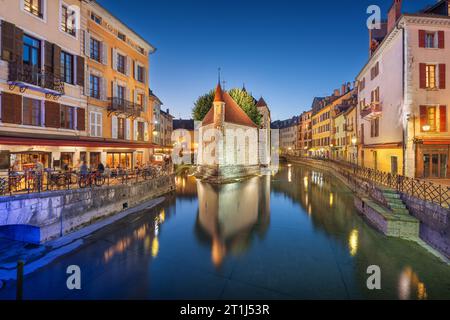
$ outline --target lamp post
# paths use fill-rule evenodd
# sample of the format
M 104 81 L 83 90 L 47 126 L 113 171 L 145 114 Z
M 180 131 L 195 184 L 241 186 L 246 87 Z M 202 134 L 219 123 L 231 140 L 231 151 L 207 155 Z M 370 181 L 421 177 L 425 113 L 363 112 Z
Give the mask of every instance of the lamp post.
M 356 136 L 353 136 L 351 140 L 353 147 L 354 152 L 356 147 L 356 149 L 355 164 L 358 165 L 358 152 L 356 144 L 357 146 L 357 140 Z M 355 155 L 355 152 L 354 153 Z

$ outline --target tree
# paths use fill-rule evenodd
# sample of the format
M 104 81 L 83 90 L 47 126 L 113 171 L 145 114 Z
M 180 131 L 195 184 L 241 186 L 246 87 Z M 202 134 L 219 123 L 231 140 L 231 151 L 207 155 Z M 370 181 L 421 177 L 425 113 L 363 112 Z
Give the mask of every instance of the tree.
M 234 88 L 229 91 L 229 94 L 234 100 L 244 111 L 255 124 L 259 126 L 261 123 L 261 115 L 258 110 L 254 98 L 250 94 L 245 91 L 241 89 Z
M 261 123 L 261 115 L 258 110 L 255 103 L 253 97 L 244 90 L 235 88 L 236 89 L 231 89 L 228 93 L 255 124 L 259 126 Z M 214 99 L 214 90 L 211 90 L 210 92 L 199 97 L 195 103 L 192 112 L 193 119 L 197 121 L 202 121 L 212 106 Z
M 212 106 L 213 105 L 214 97 L 214 90 L 211 90 L 210 92 L 199 97 L 195 103 L 194 102 L 194 107 L 192 110 L 192 115 L 194 120 L 197 121 L 202 121 Z

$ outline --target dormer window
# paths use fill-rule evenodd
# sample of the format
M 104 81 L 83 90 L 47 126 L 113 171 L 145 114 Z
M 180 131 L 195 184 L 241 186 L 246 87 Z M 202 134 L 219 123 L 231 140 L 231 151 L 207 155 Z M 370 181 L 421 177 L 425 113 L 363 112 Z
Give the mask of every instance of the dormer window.
M 24 0 L 24 10 L 40 18 L 43 18 L 43 5 L 42 0 Z
M 91 14 L 91 20 L 92 20 L 98 24 L 101 25 L 102 23 L 102 18 L 94 13 L 92 11 Z
M 122 41 L 126 41 L 126 35 L 120 32 L 118 32 L 118 38 L 122 40 Z

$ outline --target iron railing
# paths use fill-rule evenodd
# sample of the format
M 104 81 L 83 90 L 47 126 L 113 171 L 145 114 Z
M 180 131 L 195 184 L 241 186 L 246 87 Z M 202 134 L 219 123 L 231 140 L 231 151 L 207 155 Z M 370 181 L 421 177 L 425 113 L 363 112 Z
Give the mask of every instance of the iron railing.
M 109 98 L 108 99 L 109 103 L 108 108 L 108 112 L 118 114 L 124 114 L 128 117 L 138 117 L 140 116 L 143 109 L 141 106 L 131 101 L 124 99 L 116 97 L 111 97 Z
M 64 83 L 61 78 L 56 76 L 52 73 L 43 71 L 37 66 L 32 66 L 25 64 L 20 64 L 16 62 L 9 62 L 8 66 L 8 82 L 13 85 L 17 85 L 24 84 L 32 85 L 48 89 L 62 95 L 64 94 Z
M 353 181 L 357 178 L 371 184 L 392 189 L 400 193 L 439 205 L 444 208 L 450 208 L 450 186 L 445 185 L 421 179 L 406 177 L 402 175 L 382 171 L 369 168 L 364 168 L 344 161 L 328 160 L 320 159 L 322 161 L 330 162 L 334 169 L 350 181 Z
M 30 170 L 19 172 L 8 171 L 7 175 L 0 177 L 0 196 L 20 194 L 38 193 L 46 191 L 65 190 L 92 187 L 99 187 L 103 185 L 113 185 L 135 183 L 157 178 L 171 174 L 173 171 L 170 166 L 149 166 L 147 167 L 132 170 L 118 169 L 114 169 L 100 173 L 95 171 L 91 171 L 86 174 L 80 174 L 79 172 L 71 171 L 63 172 L 48 170 L 41 172 Z

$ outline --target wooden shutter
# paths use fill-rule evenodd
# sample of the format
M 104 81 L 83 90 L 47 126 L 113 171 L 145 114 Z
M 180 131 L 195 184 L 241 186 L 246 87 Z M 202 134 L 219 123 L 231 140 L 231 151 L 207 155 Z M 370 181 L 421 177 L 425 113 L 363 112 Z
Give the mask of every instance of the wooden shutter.
M 425 38 L 426 34 L 425 30 L 419 30 L 419 47 L 421 48 L 425 48 Z
M 77 108 L 77 130 L 81 131 L 85 131 L 85 109 L 83 108 Z
M 438 48 L 443 49 L 445 48 L 445 32 L 443 31 L 439 31 L 438 34 Z
M 15 30 L 14 49 L 15 60 L 18 64 L 22 64 L 23 62 L 23 30 L 19 28 L 16 25 Z
M 149 134 L 148 129 L 149 131 L 148 123 L 146 122 L 144 122 L 144 141 L 149 141 Z
M 138 135 L 138 122 L 139 121 L 135 120 L 133 122 L 133 140 L 137 141 Z
M 107 65 L 108 63 L 108 45 L 104 42 L 102 42 L 101 45 L 101 53 L 102 57 L 101 58 L 102 64 Z
M 53 45 L 53 76 L 54 74 L 55 78 L 60 79 L 61 73 L 61 49 L 58 45 L 54 44 Z
M 131 120 L 127 118 L 125 121 L 125 139 L 127 140 L 131 140 Z
M 423 128 L 426 124 L 427 126 L 427 107 L 422 105 L 420 107 L 420 131 L 423 132 Z
M 420 83 L 420 87 L 421 89 L 425 89 L 426 87 L 426 64 L 424 63 L 420 63 L 419 66 L 419 71 Z
M 53 45 L 51 42 L 45 41 L 44 46 L 44 53 L 45 57 L 44 58 L 44 64 L 45 70 L 46 72 L 53 73 L 53 62 L 54 64 L 53 57 Z
M 15 39 L 15 25 L 4 20 L 3 20 L 1 24 L 1 46 L 2 50 L 1 55 L 2 60 L 9 61 L 13 61 L 14 59 L 15 45 L 14 47 Z
M 447 121 L 446 106 L 444 105 L 440 105 L 439 109 L 440 123 L 440 132 L 447 132 Z
M 85 61 L 83 57 L 79 56 L 77 56 L 77 63 L 76 61 L 77 67 L 77 75 L 76 84 L 80 86 L 84 87 L 85 75 Z
M 57 103 L 53 101 L 47 101 L 49 100 L 45 101 L 45 125 L 46 127 L 55 128 L 60 128 L 61 123 L 60 118 L 60 104 Z
M 446 87 L 446 64 L 440 64 L 439 67 L 439 88 L 441 89 L 445 89 Z
M 112 133 L 111 135 L 113 139 L 117 139 L 118 137 L 118 120 L 117 116 L 112 116 L 111 121 L 111 125 Z
M 84 50 L 85 56 L 90 57 L 90 35 L 88 31 L 84 31 Z
M 6 123 L 17 124 L 22 124 L 22 96 L 10 93 L 4 92 L 1 94 L 2 100 L 2 109 L 1 107 L 2 122 Z

